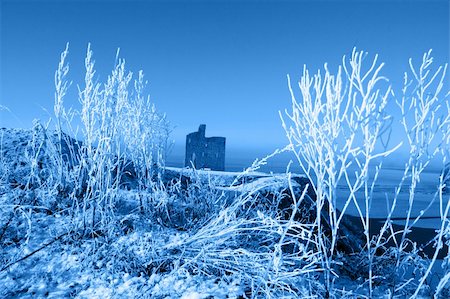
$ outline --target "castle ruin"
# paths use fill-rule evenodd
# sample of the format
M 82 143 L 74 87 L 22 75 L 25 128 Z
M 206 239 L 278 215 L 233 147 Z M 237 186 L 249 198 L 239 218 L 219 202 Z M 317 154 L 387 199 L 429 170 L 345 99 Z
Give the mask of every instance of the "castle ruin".
M 189 168 L 193 166 L 198 169 L 207 169 L 223 171 L 225 170 L 225 147 L 226 137 L 205 137 L 206 125 L 201 123 L 197 132 L 190 133 L 186 137 L 186 143 L 185 166 Z

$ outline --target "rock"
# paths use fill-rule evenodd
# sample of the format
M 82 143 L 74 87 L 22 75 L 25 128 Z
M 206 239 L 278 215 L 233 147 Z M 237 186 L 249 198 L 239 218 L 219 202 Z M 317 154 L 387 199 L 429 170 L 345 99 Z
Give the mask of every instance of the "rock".
M 307 185 L 309 186 L 305 196 L 298 209 L 294 219 L 300 223 L 311 224 L 315 223 L 317 210 L 316 209 L 316 196 L 311 185 L 306 177 L 296 176 L 291 179 L 298 184 L 292 188 L 294 195 L 290 189 L 285 189 L 275 193 L 271 192 L 266 192 L 261 195 L 273 202 L 277 197 L 281 196 L 278 202 L 277 208 L 281 213 L 281 218 L 287 220 L 292 216 L 293 195 L 298 201 Z M 344 215 L 342 220 L 339 226 L 338 235 L 336 246 L 337 251 L 348 254 L 359 252 L 363 249 L 364 240 L 359 228 L 355 225 L 350 217 Z M 328 213 L 328 205 L 325 201 L 321 215 L 322 230 L 327 238 L 331 239 L 332 233 Z M 341 211 L 337 211 L 339 217 Z
M 442 176 L 443 176 L 443 182 L 445 183 L 444 190 L 444 191 L 449 192 L 450 190 L 450 163 L 447 163 L 444 168 Z

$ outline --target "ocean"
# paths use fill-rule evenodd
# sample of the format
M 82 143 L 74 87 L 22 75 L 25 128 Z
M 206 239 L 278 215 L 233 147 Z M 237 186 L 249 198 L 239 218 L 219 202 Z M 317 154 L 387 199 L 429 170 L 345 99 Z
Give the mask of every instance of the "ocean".
M 436 167 L 424 170 L 414 193 L 411 217 L 415 218 L 423 211 L 422 219 L 415 223 L 417 227 L 432 229 L 438 229 L 441 223 L 440 212 L 441 208 L 439 199 L 436 195 L 436 191 L 439 183 L 439 178 L 441 174 L 440 169 Z M 371 218 L 378 218 L 382 219 L 386 218 L 392 206 L 394 199 L 395 191 L 399 186 L 403 175 L 404 169 L 401 167 L 389 165 L 381 169 L 372 194 L 371 196 L 370 211 Z M 254 156 L 261 158 L 266 155 L 252 155 L 247 153 L 235 152 L 230 152 L 226 158 L 226 171 L 238 172 L 246 169 L 251 166 L 255 159 Z M 395 224 L 402 225 L 407 214 L 410 197 L 410 181 L 406 180 L 403 185 L 397 198 L 397 202 L 392 217 Z M 258 171 L 269 173 L 285 173 L 290 160 L 294 160 L 294 158 L 290 153 L 285 153 L 269 159 L 268 163 L 262 166 Z M 342 209 L 348 197 L 349 191 L 346 185 L 343 183 L 338 186 L 337 204 L 338 209 Z M 176 167 L 184 167 L 184 155 L 174 154 L 167 159 L 167 166 Z M 365 196 L 364 191 L 362 188 L 356 195 L 357 202 L 362 210 L 365 211 Z M 346 214 L 353 216 L 358 216 L 358 211 L 355 204 L 351 203 L 346 210 Z M 301 174 L 301 169 L 296 161 L 293 161 L 290 167 L 290 172 Z M 444 194 L 444 207 L 450 196 L 450 192 Z

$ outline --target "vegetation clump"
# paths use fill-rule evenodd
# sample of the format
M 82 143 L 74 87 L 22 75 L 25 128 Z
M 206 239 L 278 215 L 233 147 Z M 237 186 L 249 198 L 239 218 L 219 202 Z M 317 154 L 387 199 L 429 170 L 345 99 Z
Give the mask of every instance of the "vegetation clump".
M 312 76 L 305 66 L 299 84 L 300 96 L 289 84 L 293 105 L 281 118 L 289 143 L 283 151 L 291 151 L 305 175 L 284 174 L 270 175 L 255 172 L 272 156 L 259 160 L 241 174 L 216 174 L 203 170 L 166 168 L 165 159 L 169 148 L 171 127 L 164 115 L 158 112 L 145 91 L 146 83 L 142 70 L 135 76 L 125 69 L 125 61 L 117 57 L 115 66 L 105 82 L 100 83 L 96 78 L 92 49 L 88 46 L 85 62 L 85 81 L 78 94 L 80 110 L 66 110 L 64 98 L 71 84 L 68 80 L 67 48 L 63 51 L 55 76 L 54 130 L 46 123 L 35 122 L 32 130 L 0 129 L 0 266 L 1 296 L 65 296 L 94 297 L 100 295 L 112 297 L 216 297 L 220 298 L 343 297 L 351 298 L 389 296 L 393 297 L 444 296 L 448 294 L 450 275 L 447 270 L 434 281 L 433 272 L 445 242 L 450 243 L 449 202 L 445 191 L 450 126 L 449 93 L 443 92 L 446 66 L 433 69 L 431 51 L 424 54 L 420 67 L 416 68 L 411 61 L 401 94 L 397 95 L 381 72 L 383 65 L 376 56 L 367 68 L 364 63 L 368 54 L 354 50 L 350 58 L 345 57 L 336 74 L 331 74 L 327 66 Z M 440 226 L 433 241 L 435 248 L 431 256 L 425 257 L 419 245 L 408 237 L 424 213 L 413 215 L 413 207 L 421 176 L 430 164 L 441 160 L 443 171 L 428 210 L 435 201 L 440 205 Z M 386 194 L 389 212 L 379 227 L 374 225 L 371 207 L 386 158 L 395 154 L 401 146 L 408 149 L 403 176 L 392 194 Z M 393 223 L 400 194 L 407 194 L 407 211 L 402 227 Z M 394 121 L 399 121 L 404 132 L 404 143 L 389 139 Z M 357 217 L 349 217 L 346 213 L 351 206 L 355 206 Z M 81 123 L 81 136 L 73 127 L 76 122 Z M 443 260 L 442 268 L 448 269 L 449 256 Z M 398 109 L 399 120 L 390 111 Z

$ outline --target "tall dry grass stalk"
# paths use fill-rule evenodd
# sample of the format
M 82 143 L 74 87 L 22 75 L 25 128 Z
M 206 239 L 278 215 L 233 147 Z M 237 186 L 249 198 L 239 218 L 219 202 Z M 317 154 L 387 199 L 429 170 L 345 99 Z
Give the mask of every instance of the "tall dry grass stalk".
M 138 72 L 137 78 L 133 80 L 133 73 L 126 70 L 124 60 L 120 58 L 117 50 L 116 65 L 104 84 L 96 79 L 95 63 L 92 50 L 89 43 L 85 60 L 85 73 L 84 86 L 78 88 L 78 97 L 81 107 L 80 111 L 65 112 L 63 99 L 70 84 L 67 80 L 69 68 L 66 62 L 68 51 L 68 44 L 61 55 L 61 60 L 55 75 L 55 104 L 54 108 L 59 141 L 59 151 L 62 155 L 64 143 L 68 147 L 69 155 L 77 158 L 77 165 L 72 170 L 72 178 L 76 178 L 76 197 L 83 197 L 79 205 L 83 219 L 83 227 L 93 233 L 98 225 L 105 226 L 109 215 L 113 213 L 117 192 L 122 187 L 137 184 L 140 190 L 151 189 L 156 178 L 164 166 L 165 156 L 169 143 L 170 126 L 165 116 L 157 112 L 154 105 L 145 93 L 147 82 L 142 71 Z M 73 115 L 78 115 L 81 123 L 82 143 L 75 145 L 63 138 L 67 135 L 62 132 L 64 126 L 70 130 L 69 135 L 74 133 L 72 127 Z M 61 182 L 64 176 L 60 173 Z M 87 214 L 91 215 L 88 222 Z

